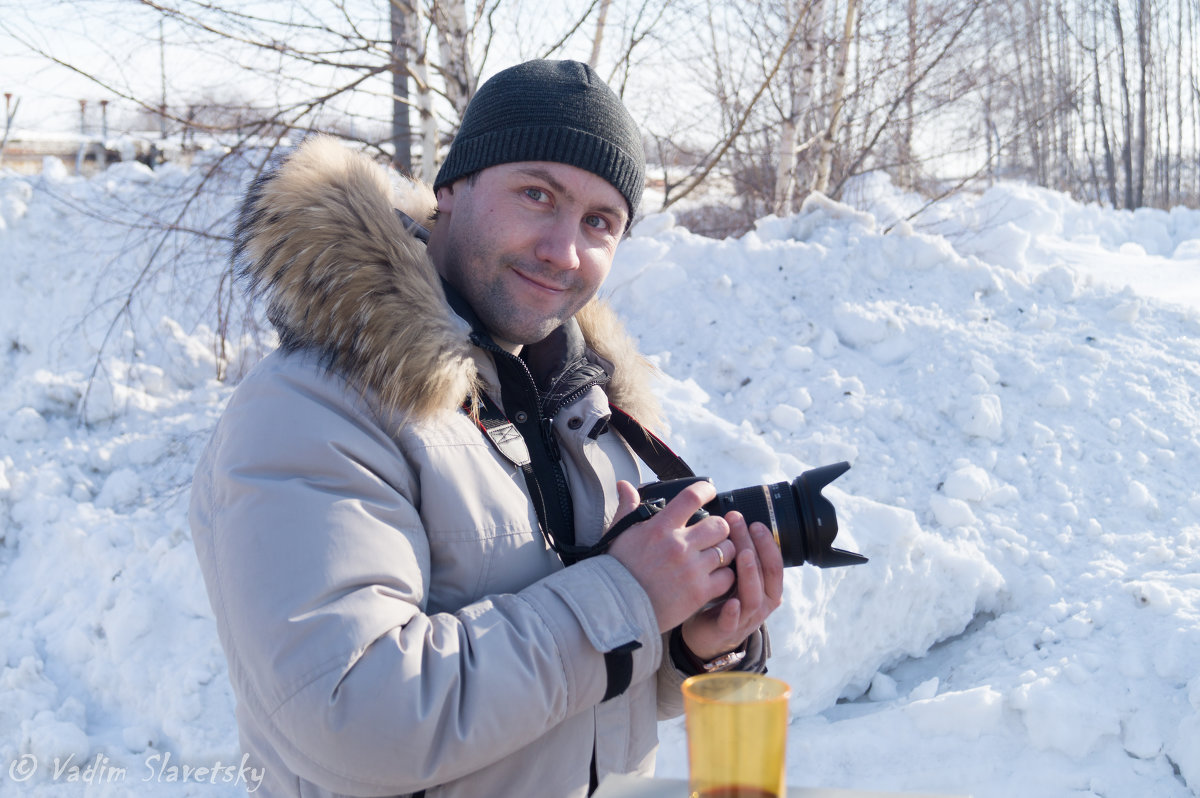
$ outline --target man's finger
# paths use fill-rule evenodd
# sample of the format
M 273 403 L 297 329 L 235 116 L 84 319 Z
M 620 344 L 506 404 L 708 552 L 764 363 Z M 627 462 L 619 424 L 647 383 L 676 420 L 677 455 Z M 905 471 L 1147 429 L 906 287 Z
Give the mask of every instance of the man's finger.
M 616 485 L 618 500 L 618 507 L 614 516 L 614 523 L 637 509 L 640 502 L 640 497 L 636 489 L 630 482 L 623 480 L 618 480 Z
M 776 602 L 781 601 L 782 591 L 784 566 L 781 551 L 769 529 L 759 521 L 750 525 L 750 535 L 753 541 L 759 567 L 762 587 L 766 595 Z
M 724 515 L 730 529 L 730 539 L 735 545 L 735 556 L 745 549 L 754 549 L 754 543 L 745 519 L 741 512 L 732 511 Z
M 672 527 L 683 527 L 687 525 L 690 518 L 706 503 L 715 498 L 717 491 L 711 482 L 701 481 L 689 485 L 667 503 L 665 507 L 655 518 Z
M 755 610 L 762 602 L 764 587 L 760 563 L 753 549 L 746 549 L 738 556 L 736 565 L 738 577 L 738 595 L 746 606 Z
M 720 615 L 717 622 L 718 628 L 726 637 L 740 638 L 742 635 L 737 634 L 742 612 L 742 603 L 735 597 L 727 600 L 722 607 Z

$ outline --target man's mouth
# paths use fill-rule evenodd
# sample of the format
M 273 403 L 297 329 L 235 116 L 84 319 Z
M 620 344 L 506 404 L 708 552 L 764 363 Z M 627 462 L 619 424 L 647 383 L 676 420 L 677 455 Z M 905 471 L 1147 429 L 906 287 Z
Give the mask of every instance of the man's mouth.
M 538 288 L 553 293 L 561 293 L 565 291 L 566 287 L 553 284 L 543 278 L 535 276 L 514 267 L 512 270 L 520 278 Z

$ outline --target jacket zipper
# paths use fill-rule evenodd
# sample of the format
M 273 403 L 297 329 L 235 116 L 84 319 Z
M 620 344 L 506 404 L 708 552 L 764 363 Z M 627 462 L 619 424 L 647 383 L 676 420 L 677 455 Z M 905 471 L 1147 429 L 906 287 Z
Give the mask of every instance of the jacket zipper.
M 542 433 L 548 448 L 554 454 L 556 459 L 561 461 L 561 455 L 557 441 L 552 432 L 552 420 L 561 409 L 579 399 L 593 388 L 608 382 L 607 375 L 602 374 L 589 380 L 560 399 L 551 407 L 545 405 L 545 401 L 526 363 L 520 358 L 479 336 L 472 334 L 473 343 L 482 349 L 505 357 L 519 364 L 527 379 L 527 385 L 532 390 L 541 420 Z
M 564 407 L 572 403 L 580 398 L 593 388 L 608 382 L 607 375 L 590 379 L 582 385 L 558 401 L 550 416 L 552 418 Z

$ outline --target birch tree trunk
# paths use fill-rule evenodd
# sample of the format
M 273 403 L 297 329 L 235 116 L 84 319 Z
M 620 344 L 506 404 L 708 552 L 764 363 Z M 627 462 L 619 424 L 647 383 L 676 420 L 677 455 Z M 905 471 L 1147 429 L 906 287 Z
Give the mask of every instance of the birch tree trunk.
M 1113 0 L 1112 11 L 1117 42 L 1117 52 L 1119 72 L 1119 89 L 1121 101 L 1121 110 L 1123 138 L 1121 153 L 1121 158 L 1124 175 L 1124 207 L 1131 210 L 1134 206 L 1133 143 L 1133 115 L 1127 71 L 1125 43 L 1119 0 Z
M 1103 150 L 1105 175 L 1109 201 L 1115 209 L 1118 205 L 1116 165 L 1106 119 L 1107 114 L 1103 99 L 1101 80 L 1101 71 L 1099 59 L 1099 14 L 1098 18 L 1094 21 L 1092 50 L 1093 62 L 1094 96 L 1095 113 L 1098 121 L 1100 139 Z
M 420 122 L 421 157 L 420 180 L 432 185 L 435 179 L 438 162 L 438 127 L 434 109 L 434 93 L 430 85 L 428 47 L 427 35 L 418 35 L 418 30 L 410 30 L 411 38 L 411 64 L 417 98 L 416 105 Z
M 811 20 L 820 18 L 824 0 L 817 0 L 815 10 L 809 2 L 803 6 L 788 4 L 785 22 L 789 30 L 803 23 L 803 41 L 792 41 L 786 51 L 784 71 L 788 86 L 786 111 L 781 122 L 775 157 L 776 167 L 772 207 L 778 216 L 792 213 L 796 186 L 797 150 L 801 115 L 812 107 L 815 63 L 817 51 L 816 38 L 819 34 L 819 26 Z M 807 22 L 801 23 L 799 19 L 807 15 Z
M 776 169 L 773 204 L 775 215 L 785 215 L 791 213 L 795 182 L 797 135 L 796 121 L 794 112 L 782 120 L 776 156 Z M 793 90 L 792 95 L 793 101 L 796 96 Z
M 6 147 L 11 133 L 15 117 L 20 104 L 19 96 L 14 103 L 12 93 L 6 92 L 5 98 L 4 128 L 2 137 L 0 137 L 0 166 L 3 166 L 4 154 L 4 150 Z
M 843 109 L 848 57 L 853 35 L 859 0 L 848 0 L 844 27 L 837 54 L 837 62 L 832 90 L 830 118 L 821 140 L 818 164 L 815 178 L 812 185 L 814 192 L 828 193 L 832 169 L 833 151 L 839 133 L 841 115 Z
M 1179 196 L 1181 191 L 1182 163 L 1184 156 L 1183 124 L 1184 116 L 1183 90 L 1184 76 L 1183 62 L 1184 42 L 1188 40 L 1184 38 L 1183 13 L 1183 3 L 1178 3 L 1177 8 L 1176 35 L 1175 92 L 1175 106 L 1176 138 L 1178 151 L 1177 158 L 1179 162 L 1175 165 L 1174 174 L 1174 180 L 1171 186 L 1175 196 Z M 1171 205 L 1170 197 L 1168 197 L 1167 207 Z
M 1145 199 L 1147 153 L 1149 134 L 1148 125 L 1149 85 L 1150 81 L 1149 68 L 1152 55 L 1150 51 L 1151 28 L 1150 0 L 1137 0 L 1137 35 L 1139 67 L 1138 105 L 1134 199 L 1134 208 L 1143 207 Z
M 471 57 L 471 40 L 467 17 L 465 0 L 433 0 L 431 7 L 431 18 L 438 42 L 441 74 L 445 87 L 447 98 L 453 107 L 459 120 L 465 112 L 466 107 L 476 88 L 476 79 Z
M 773 204 L 776 213 L 781 215 L 793 212 L 799 182 L 797 178 L 799 139 L 805 133 L 804 120 L 811 115 L 816 102 L 817 90 L 816 71 L 821 49 L 822 24 L 826 0 L 809 0 L 803 4 L 789 5 L 788 29 L 801 29 L 802 36 L 790 44 L 787 54 L 789 95 L 787 100 L 789 110 L 782 121 L 776 156 L 776 173 Z
M 912 188 L 914 181 L 914 154 L 913 145 L 915 112 L 914 103 L 914 92 L 908 92 L 905 99 L 905 118 L 898 148 L 899 181 L 904 188 Z M 917 69 L 918 0 L 907 0 L 907 40 L 906 85 L 914 85 Z
M 411 105 L 408 88 L 409 62 L 411 31 L 417 27 L 413 7 L 402 0 L 390 0 L 389 5 L 392 52 L 392 61 L 390 67 L 392 78 L 392 166 L 409 175 L 413 172 L 412 146 L 412 132 L 409 113 Z
M 1030 74 L 1028 91 L 1029 103 L 1027 110 L 1030 116 L 1031 148 L 1034 156 L 1036 180 L 1039 185 L 1048 186 L 1048 160 L 1052 151 L 1049 141 L 1054 117 L 1047 113 L 1046 104 L 1047 81 L 1046 76 L 1049 57 L 1042 32 L 1044 24 L 1041 0 L 1026 0 L 1027 45 L 1031 47 Z
M 594 70 L 598 68 L 600 54 L 605 26 L 607 21 L 608 12 L 611 5 L 611 0 L 601 0 L 598 16 L 596 31 L 589 60 L 589 64 Z

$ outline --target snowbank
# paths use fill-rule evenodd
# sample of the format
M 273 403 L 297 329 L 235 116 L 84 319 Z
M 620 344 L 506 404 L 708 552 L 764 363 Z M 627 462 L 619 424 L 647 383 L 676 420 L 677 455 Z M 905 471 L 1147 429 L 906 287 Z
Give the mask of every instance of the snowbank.
M 766 219 L 740 240 L 713 241 L 677 228 L 669 213 L 644 218 L 623 245 L 605 292 L 658 366 L 675 448 L 723 489 L 790 479 L 809 467 L 845 459 L 854 467 L 825 491 L 840 511 L 839 546 L 867 554 L 871 563 L 846 569 L 789 569 L 784 606 L 772 622 L 773 672 L 793 685 L 789 784 L 968 793 L 978 796 L 1200 795 L 1200 424 L 1199 211 L 1116 213 L 1038 189 L 1004 183 L 977 197 L 957 196 L 904 223 L 922 203 L 879 180 L 863 180 L 854 188 L 855 208 L 814 196 L 797 216 Z M 189 539 L 186 509 L 189 472 L 231 388 L 219 380 L 212 328 L 231 310 L 211 300 L 225 265 L 227 223 L 242 177 L 235 168 L 201 185 L 200 172 L 127 168 L 83 181 L 52 169 L 35 178 L 0 175 L 0 522 L 0 795 L 239 795 L 254 783 L 241 761 L 224 661 Z M 661 726 L 660 774 L 686 772 L 682 724 Z M 236 335 L 226 343 L 234 375 L 262 353 Z

